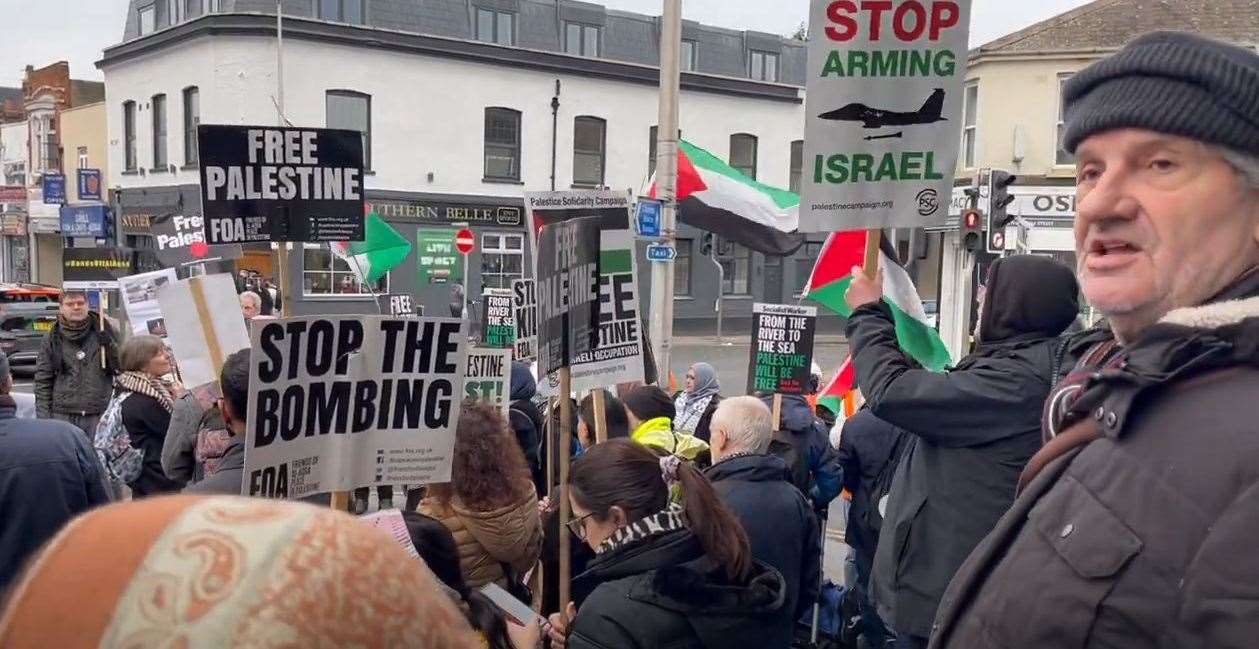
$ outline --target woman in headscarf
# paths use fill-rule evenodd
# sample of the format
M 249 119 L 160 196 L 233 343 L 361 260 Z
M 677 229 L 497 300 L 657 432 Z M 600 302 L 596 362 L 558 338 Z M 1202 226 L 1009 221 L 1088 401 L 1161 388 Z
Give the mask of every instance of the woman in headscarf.
M 124 399 L 121 406 L 122 421 L 130 438 L 132 446 L 143 451 L 144 457 L 140 476 L 129 485 L 135 498 L 178 491 L 182 484 L 167 477 L 162 468 L 161 457 L 175 402 L 183 393 L 182 387 L 164 378 L 172 371 L 171 358 L 163 340 L 153 335 L 138 335 L 126 340 L 120 352 L 121 373 L 115 378 L 116 398 Z
M 260 649 L 276 647 L 319 647 L 473 649 L 483 645 L 424 564 L 413 560 L 385 535 L 340 512 L 303 504 L 228 496 L 173 496 L 118 504 L 94 510 L 70 523 L 40 552 L 17 583 L 0 620 L 0 645 L 7 649 L 159 647 Z
M 719 382 L 716 371 L 709 363 L 699 362 L 694 364 L 688 369 L 685 380 L 685 388 L 675 399 L 676 414 L 673 423 L 674 431 L 689 433 L 706 442 L 710 439 L 709 423 L 721 399 Z

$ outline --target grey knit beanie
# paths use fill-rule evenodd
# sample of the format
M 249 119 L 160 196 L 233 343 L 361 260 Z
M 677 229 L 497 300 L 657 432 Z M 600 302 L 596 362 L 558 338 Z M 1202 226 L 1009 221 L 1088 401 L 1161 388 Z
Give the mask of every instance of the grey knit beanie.
M 1064 88 L 1064 149 L 1071 152 L 1087 137 L 1105 131 L 1122 128 L 1141 128 L 1190 138 L 1249 153 L 1259 153 L 1259 55 L 1248 50 L 1190 33 L 1165 31 L 1149 33 L 1134 40 L 1117 53 L 1094 64 L 1072 77 Z

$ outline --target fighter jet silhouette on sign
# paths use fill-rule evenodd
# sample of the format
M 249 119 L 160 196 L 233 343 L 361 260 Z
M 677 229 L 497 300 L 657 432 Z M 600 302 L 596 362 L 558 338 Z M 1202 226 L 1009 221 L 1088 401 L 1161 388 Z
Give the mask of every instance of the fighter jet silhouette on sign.
M 902 112 L 872 108 L 861 103 L 852 103 L 832 111 L 818 115 L 820 119 L 839 121 L 858 121 L 863 123 L 863 128 L 874 129 L 892 126 L 902 126 L 923 125 L 946 120 L 941 114 L 943 107 L 945 93 L 943 89 L 935 89 L 919 110 L 911 112 Z M 874 139 L 878 137 L 897 137 L 899 134 L 884 136 L 872 136 L 865 139 Z

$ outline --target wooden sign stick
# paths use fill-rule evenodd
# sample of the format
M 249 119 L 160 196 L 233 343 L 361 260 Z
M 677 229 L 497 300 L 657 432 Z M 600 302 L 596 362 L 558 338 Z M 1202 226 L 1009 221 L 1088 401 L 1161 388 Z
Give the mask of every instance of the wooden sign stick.
M 880 252 L 882 232 L 880 229 L 872 229 L 867 231 L 867 236 L 864 254 L 863 270 L 867 277 L 871 279 L 875 279 L 878 268 Z
M 593 391 L 592 393 L 594 412 L 594 431 L 595 443 L 602 443 L 607 441 L 607 429 L 606 406 L 605 394 L 604 390 L 600 388 Z
M 782 394 L 778 393 L 773 394 L 772 409 L 773 432 L 778 432 L 781 428 Z
M 560 387 L 559 391 L 560 407 L 560 424 L 553 448 L 559 452 L 559 478 L 561 487 L 555 496 L 560 499 L 559 540 L 559 560 L 558 585 L 560 610 L 564 611 L 571 598 L 570 590 L 571 586 L 571 536 L 566 528 L 571 515 L 570 503 L 563 485 L 568 484 L 570 465 L 570 442 L 571 438 L 570 423 L 572 405 L 571 394 L 571 368 L 567 366 L 560 368 Z
M 106 291 L 98 291 L 98 299 L 99 307 L 98 319 L 100 347 L 100 360 L 102 369 L 107 371 L 106 346 L 104 343 L 104 334 L 106 326 L 105 322 L 108 300 L 108 295 Z

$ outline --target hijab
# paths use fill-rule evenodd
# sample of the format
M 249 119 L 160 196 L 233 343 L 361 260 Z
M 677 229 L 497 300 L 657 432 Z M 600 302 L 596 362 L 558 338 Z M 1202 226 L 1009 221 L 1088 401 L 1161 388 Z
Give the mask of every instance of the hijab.
M 433 574 L 384 534 L 336 510 L 297 503 L 230 496 L 169 496 L 115 504 L 91 511 L 71 522 L 40 552 L 12 592 L 0 620 L 0 645 L 9 649 L 168 646 L 196 649 L 226 647 L 253 649 L 276 646 L 279 638 L 285 646 L 385 648 L 407 646 L 447 649 L 479 647 L 479 640 L 454 604 L 438 588 Z
M 684 408 L 688 408 L 697 402 L 720 392 L 720 385 L 715 368 L 706 362 L 699 362 L 692 365 L 690 370 L 695 376 L 695 386 L 693 390 L 685 393 L 686 397 Z

